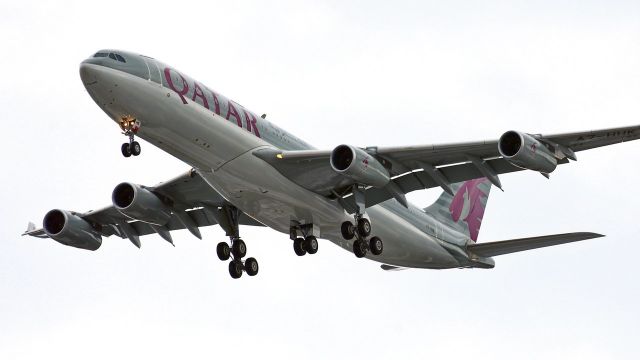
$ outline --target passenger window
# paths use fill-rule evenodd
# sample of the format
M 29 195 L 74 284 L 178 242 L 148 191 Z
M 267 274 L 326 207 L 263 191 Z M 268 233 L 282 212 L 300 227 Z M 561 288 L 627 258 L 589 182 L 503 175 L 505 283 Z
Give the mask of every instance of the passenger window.
M 117 59 L 114 53 L 109 53 L 109 58 L 110 58 L 117 61 Z
M 126 63 L 126 61 L 121 55 L 117 54 L 115 54 L 116 57 L 118 61 L 125 63 Z

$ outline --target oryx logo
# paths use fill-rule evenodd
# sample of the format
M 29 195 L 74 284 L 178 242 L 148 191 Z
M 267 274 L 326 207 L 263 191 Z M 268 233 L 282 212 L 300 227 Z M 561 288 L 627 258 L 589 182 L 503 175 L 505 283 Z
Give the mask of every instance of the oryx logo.
M 537 149 L 537 145 L 535 143 L 530 146 L 531 151 L 535 154 Z
M 484 213 L 485 207 L 481 200 L 489 195 L 480 190 L 479 185 L 487 181 L 486 177 L 478 179 L 467 181 L 459 188 L 453 199 L 449 208 L 453 221 L 456 222 L 462 221 L 467 223 L 470 237 L 474 242 L 477 240 L 478 235 Z
M 367 167 L 369 163 L 368 158 L 364 158 L 366 159 L 363 159 L 362 163 L 366 166 L 364 167 Z

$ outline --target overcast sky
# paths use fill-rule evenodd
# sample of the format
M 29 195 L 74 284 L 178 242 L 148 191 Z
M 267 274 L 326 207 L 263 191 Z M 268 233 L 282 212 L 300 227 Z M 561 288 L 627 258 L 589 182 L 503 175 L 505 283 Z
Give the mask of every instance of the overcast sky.
M 83 212 L 109 204 L 112 187 L 125 180 L 151 186 L 189 169 L 185 164 L 143 142 L 141 157 L 124 159 L 119 148 L 125 137 L 88 96 L 78 76 L 78 63 L 102 47 L 130 50 L 158 58 L 269 119 L 317 147 L 329 149 L 343 142 L 360 146 L 429 144 L 498 138 L 505 130 L 551 133 L 640 124 L 640 4 L 636 1 L 446 1 L 203 1 L 111 1 L 39 2 L 5 0 L 0 3 L 0 116 L 3 126 L 0 205 L 0 359 L 219 358 L 223 355 L 247 358 L 265 358 L 554 359 L 638 359 L 640 285 L 636 255 L 640 252 L 638 142 L 578 153 L 579 162 L 557 168 L 549 181 L 532 171 L 502 176 L 505 192 L 492 191 L 479 238 L 480 242 L 572 231 L 593 231 L 607 234 L 606 238 L 499 257 L 493 270 L 413 270 L 384 273 L 377 263 L 358 258 L 323 240 L 316 256 L 296 257 L 287 236 L 265 228 L 242 228 L 250 254 L 260 261 L 260 275 L 233 280 L 215 254 L 215 244 L 225 238 L 220 228 L 204 228 L 201 242 L 184 230 L 174 233 L 175 249 L 155 234 L 143 238 L 140 251 L 126 239 L 108 238 L 96 253 L 65 247 L 52 240 L 20 237 L 30 219 L 39 225 L 45 213 L 55 207 Z M 440 192 L 436 189 L 411 194 L 410 200 L 426 207 Z

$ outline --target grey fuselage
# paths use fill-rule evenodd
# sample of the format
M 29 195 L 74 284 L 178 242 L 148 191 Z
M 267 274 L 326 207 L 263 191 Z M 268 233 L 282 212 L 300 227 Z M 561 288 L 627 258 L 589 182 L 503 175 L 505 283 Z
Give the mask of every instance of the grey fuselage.
M 312 149 L 311 145 L 173 68 L 151 58 L 123 51 L 104 50 L 97 53 L 108 55 L 88 58 L 80 65 L 80 74 L 85 87 L 96 103 L 116 122 L 127 115 L 136 118 L 141 124 L 138 136 L 190 165 L 219 193 L 229 202 L 264 225 L 288 234 L 292 221 L 313 224 L 317 227 L 319 237 L 329 240 L 349 251 L 353 251 L 351 243 L 343 239 L 340 232 L 340 223 L 353 219 L 336 200 L 312 192 L 292 182 L 267 163 L 252 154 L 255 150 L 266 148 L 285 150 L 301 150 Z M 463 267 L 493 267 L 492 259 L 476 259 L 465 250 L 470 238 L 411 204 L 406 208 L 393 199 L 367 209 L 367 215 L 371 220 L 373 234 L 383 239 L 385 248 L 381 256 L 366 255 L 369 259 L 400 267 L 433 268 L 437 269 Z

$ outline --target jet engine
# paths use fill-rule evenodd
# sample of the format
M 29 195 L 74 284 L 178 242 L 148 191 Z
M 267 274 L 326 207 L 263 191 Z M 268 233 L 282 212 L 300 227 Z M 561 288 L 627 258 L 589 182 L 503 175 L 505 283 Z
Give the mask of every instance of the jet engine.
M 348 145 L 339 145 L 331 152 L 330 163 L 333 170 L 355 181 L 360 184 L 368 185 L 380 188 L 388 184 L 390 180 L 390 175 L 386 168 L 377 160 L 371 155 L 359 148 Z
M 552 151 L 548 149 L 545 145 L 532 136 L 528 134 L 515 131 L 508 131 L 500 137 L 498 146 L 500 154 L 511 164 L 520 168 L 532 170 L 547 174 L 553 172 L 557 165 L 557 159 Z
M 133 219 L 158 225 L 163 225 L 167 224 L 171 217 L 172 212 L 170 207 L 165 204 L 157 195 L 139 185 L 124 182 L 116 186 L 112 194 L 112 201 L 115 208 L 124 215 Z
M 48 212 L 45 216 L 43 222 L 43 229 L 47 235 L 56 241 L 62 244 L 74 247 L 93 251 L 98 249 L 101 245 L 102 239 L 100 232 L 93 228 L 91 224 L 77 215 L 65 210 L 54 209 Z

